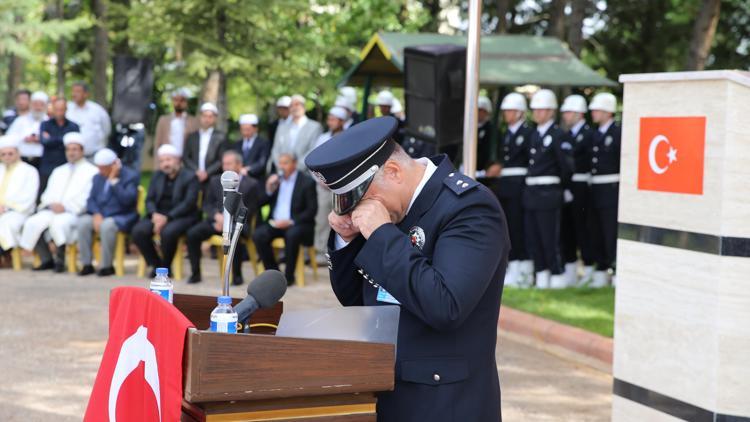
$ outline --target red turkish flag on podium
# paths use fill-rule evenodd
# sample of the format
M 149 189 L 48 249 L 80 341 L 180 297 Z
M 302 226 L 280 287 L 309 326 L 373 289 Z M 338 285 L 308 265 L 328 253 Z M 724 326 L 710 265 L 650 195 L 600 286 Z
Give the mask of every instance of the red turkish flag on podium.
M 121 287 L 112 290 L 110 298 L 109 337 L 84 418 L 84 422 L 118 421 L 125 422 L 176 421 L 180 420 L 182 396 L 182 360 L 186 331 L 193 325 L 179 310 L 159 296 L 144 288 L 130 287 Z
M 640 131 L 638 177 L 638 189 L 645 190 L 702 195 L 703 191 L 704 159 L 706 117 L 644 117 L 640 119 Z

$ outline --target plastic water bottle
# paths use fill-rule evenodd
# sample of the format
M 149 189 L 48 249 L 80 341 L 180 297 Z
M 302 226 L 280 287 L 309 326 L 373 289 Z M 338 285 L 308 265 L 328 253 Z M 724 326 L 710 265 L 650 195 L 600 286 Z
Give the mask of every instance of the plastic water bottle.
M 150 290 L 154 293 L 159 295 L 170 303 L 173 303 L 173 285 L 172 281 L 168 278 L 168 268 L 157 268 L 155 278 L 151 281 L 150 286 Z
M 232 300 L 230 296 L 218 296 L 218 305 L 212 312 L 210 318 L 210 331 L 225 333 L 237 333 L 237 328 L 238 316 L 231 305 Z

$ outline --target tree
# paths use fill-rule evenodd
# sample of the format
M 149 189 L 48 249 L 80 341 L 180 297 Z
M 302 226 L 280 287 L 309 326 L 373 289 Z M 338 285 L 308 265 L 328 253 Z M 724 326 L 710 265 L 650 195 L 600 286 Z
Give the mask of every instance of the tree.
M 719 19 L 721 4 L 721 0 L 703 0 L 697 17 L 694 25 L 686 62 L 686 70 L 703 70 L 713 41 Z
M 583 32 L 584 20 L 587 14 L 590 0 L 571 0 L 571 11 L 569 19 L 568 36 L 567 35 L 568 44 L 572 52 L 579 58 L 584 45 Z
M 107 69 L 110 61 L 109 48 L 109 39 L 107 25 L 107 11 L 106 0 L 92 0 L 92 7 L 96 23 L 94 27 L 93 70 L 93 92 L 94 100 L 106 108 L 108 87 L 107 80 Z

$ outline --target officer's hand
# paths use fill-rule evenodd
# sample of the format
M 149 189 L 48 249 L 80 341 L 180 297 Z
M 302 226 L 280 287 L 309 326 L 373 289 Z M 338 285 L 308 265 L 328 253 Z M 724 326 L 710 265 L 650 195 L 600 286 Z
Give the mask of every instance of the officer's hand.
M 350 242 L 359 235 L 359 230 L 353 223 L 350 215 L 345 215 L 341 216 L 332 211 L 328 216 L 328 221 L 332 229 L 346 242 Z
M 392 222 L 389 213 L 382 203 L 373 199 L 365 199 L 359 203 L 352 213 L 352 220 L 355 226 L 357 226 L 364 237 L 368 240 L 372 233 L 382 225 Z

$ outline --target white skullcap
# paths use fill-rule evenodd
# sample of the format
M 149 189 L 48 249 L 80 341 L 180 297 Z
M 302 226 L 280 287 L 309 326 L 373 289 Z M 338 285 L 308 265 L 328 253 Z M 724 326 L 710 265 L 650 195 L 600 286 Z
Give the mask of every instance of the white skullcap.
M 65 146 L 70 145 L 68 144 L 75 143 L 81 145 L 82 147 L 84 146 L 84 142 L 82 134 L 78 132 L 68 132 L 70 133 L 66 133 L 63 137 L 63 142 Z
M 283 96 L 278 99 L 276 103 L 276 107 L 284 107 L 288 108 L 291 104 L 291 97 L 287 96 Z
M 18 140 L 12 137 L 8 136 L 0 136 L 0 149 L 7 148 L 14 148 L 18 149 L 19 145 L 19 144 Z
M 336 98 L 335 105 L 337 107 L 341 107 L 346 109 L 350 111 L 354 111 L 354 104 L 347 98 L 343 96 L 340 96 Z
M 392 106 L 394 97 L 392 93 L 388 90 L 384 90 L 379 92 L 376 98 L 376 105 L 383 106 Z
M 172 156 L 176 157 L 181 158 L 181 155 L 179 151 L 171 144 L 162 144 L 157 151 L 157 157 L 166 156 Z
M 45 93 L 41 91 L 36 91 L 31 95 L 30 100 L 33 101 L 41 101 L 47 103 L 49 99 L 48 95 Z
M 290 104 L 295 101 L 301 102 L 303 106 L 305 105 L 306 101 L 305 97 L 299 94 L 294 94 L 296 95 L 292 95 L 291 98 Z
M 188 99 L 192 97 L 192 92 L 187 88 L 182 87 L 184 88 L 179 88 L 173 91 L 171 95 L 172 98 L 181 97 Z
M 259 121 L 257 115 L 253 114 L 244 114 L 239 117 L 239 124 L 242 125 L 247 124 L 251 125 L 255 125 L 257 126 Z
M 344 121 L 348 120 L 349 116 L 349 115 L 348 111 L 344 108 L 339 106 L 335 106 L 330 109 L 328 114 L 333 116 L 343 121 Z
M 210 102 L 206 102 L 201 105 L 200 112 L 202 113 L 208 111 L 213 113 L 218 116 L 218 108 L 214 104 Z
M 115 152 L 107 148 L 103 148 L 96 152 L 93 160 L 95 165 L 100 166 L 108 166 L 113 164 L 117 160 L 117 156 Z

